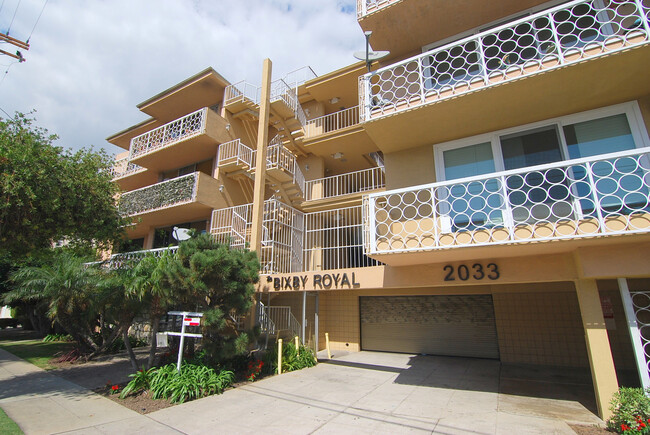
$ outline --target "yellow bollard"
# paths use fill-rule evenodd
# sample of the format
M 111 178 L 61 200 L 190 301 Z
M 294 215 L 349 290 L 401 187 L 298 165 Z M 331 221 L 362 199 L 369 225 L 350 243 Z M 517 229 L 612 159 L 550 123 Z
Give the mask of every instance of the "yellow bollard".
M 332 358 L 330 348 L 329 339 L 329 335 L 326 331 L 325 335 L 326 343 L 326 347 L 328 359 L 330 359 Z
M 294 337 L 295 346 L 297 354 L 299 354 L 299 337 L 297 336 Z
M 283 340 L 282 339 L 278 339 L 278 362 L 277 373 L 280 374 L 282 373 L 282 344 Z

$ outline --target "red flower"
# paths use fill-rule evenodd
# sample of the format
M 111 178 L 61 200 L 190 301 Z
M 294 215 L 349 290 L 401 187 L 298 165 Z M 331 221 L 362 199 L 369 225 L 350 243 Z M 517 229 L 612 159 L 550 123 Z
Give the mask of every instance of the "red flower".
M 641 428 L 646 427 L 646 424 L 644 422 L 640 421 L 639 423 L 639 427 Z
M 118 385 L 114 385 L 110 388 L 114 391 L 116 391 L 120 388 L 119 387 Z
M 625 424 L 621 424 L 621 429 L 622 431 L 626 431 L 630 429 L 630 427 Z

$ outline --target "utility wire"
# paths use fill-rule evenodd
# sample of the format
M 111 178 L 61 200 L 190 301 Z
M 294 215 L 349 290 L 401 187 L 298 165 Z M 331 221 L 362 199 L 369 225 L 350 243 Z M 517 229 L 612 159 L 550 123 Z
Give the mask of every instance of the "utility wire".
M 16 64 L 14 63 L 20 63 L 16 61 L 8 65 L 2 78 L 0 81 L 0 86 L 1 86 L 5 79 L 12 65 Z
M 19 0 L 15 10 L 14 13 L 14 14 L 10 23 L 7 31 L 7 35 L 9 35 L 11 27 L 13 23 L 20 5 L 21 1 L 22 0 Z
M 8 118 L 12 118 L 11 115 L 8 114 L 5 110 L 0 107 L 0 111 L 1 111 L 6 115 L 7 115 Z
M 27 45 L 28 44 L 33 33 L 40 19 L 49 0 L 45 0 L 45 1 L 37 19 L 34 25 L 32 30 L 29 35 L 29 36 L 26 41 Z M 1 6 L 0 8 L 1 10 Z

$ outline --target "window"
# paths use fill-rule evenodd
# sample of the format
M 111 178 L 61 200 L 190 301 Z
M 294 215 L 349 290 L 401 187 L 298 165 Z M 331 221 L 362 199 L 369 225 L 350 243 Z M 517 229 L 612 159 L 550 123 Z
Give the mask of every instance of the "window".
M 650 163 L 641 167 L 636 159 L 626 157 L 593 163 L 579 163 L 570 167 L 548 168 L 525 170 L 524 168 L 627 150 L 648 145 L 649 141 L 635 103 L 628 103 L 466 139 L 434 146 L 436 169 L 440 181 L 456 180 L 470 177 L 479 177 L 475 180 L 463 181 L 439 188 L 438 209 L 443 221 L 443 230 L 453 231 L 495 227 L 506 222 L 514 224 L 528 224 L 541 221 L 556 222 L 563 219 L 574 219 L 611 213 L 627 213 L 631 210 L 648 210 L 649 192 L 643 181 Z M 489 179 L 479 176 L 500 171 L 512 171 Z

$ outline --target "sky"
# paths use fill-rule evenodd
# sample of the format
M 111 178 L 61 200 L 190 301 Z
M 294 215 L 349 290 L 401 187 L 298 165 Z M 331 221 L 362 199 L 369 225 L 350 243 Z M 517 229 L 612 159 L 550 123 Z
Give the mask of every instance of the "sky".
M 57 145 L 77 150 L 83 147 L 104 148 L 110 155 L 124 150 L 105 142 L 107 137 L 149 117 L 136 108 L 137 104 L 210 66 L 232 83 L 244 80 L 260 85 L 263 59 L 270 58 L 273 63 L 273 78 L 279 78 L 293 70 L 309 65 L 320 75 L 356 62 L 351 53 L 364 49 L 364 36 L 356 21 L 355 0 L 0 0 L 0 31 L 23 41 L 30 37 L 30 50 L 21 52 L 27 61 L 20 63 L 5 55 L 0 55 L 0 117 L 33 111 L 36 124 L 59 136 Z M 14 53 L 17 48 L 7 43 L 0 43 L 0 49 Z

